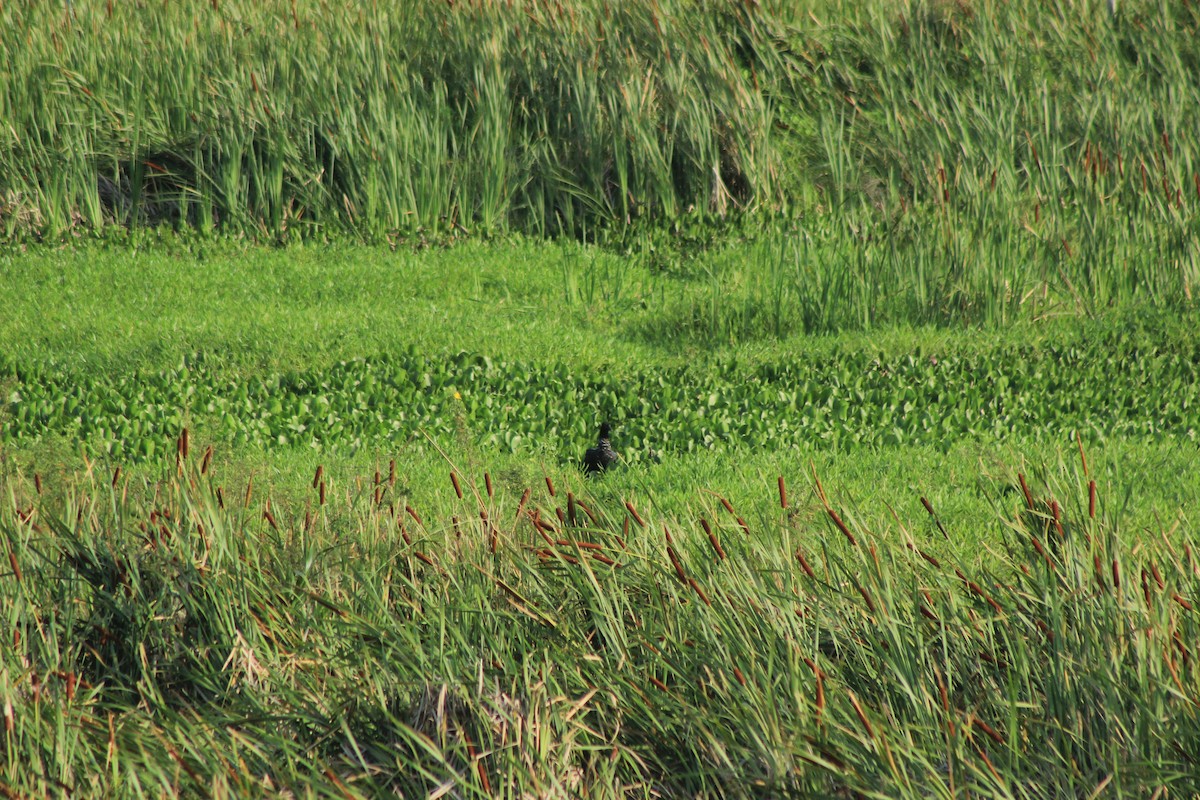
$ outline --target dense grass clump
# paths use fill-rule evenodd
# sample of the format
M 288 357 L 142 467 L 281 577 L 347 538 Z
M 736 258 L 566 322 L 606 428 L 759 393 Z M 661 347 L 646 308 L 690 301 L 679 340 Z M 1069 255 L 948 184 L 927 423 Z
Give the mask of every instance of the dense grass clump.
M 5 791 L 139 797 L 194 792 L 379 796 L 383 794 L 524 797 L 826 797 L 854 791 L 900 797 L 1084 796 L 1104 788 L 1141 795 L 1164 789 L 1184 796 L 1200 788 L 1194 738 L 1200 689 L 1198 540 L 1185 525 L 1130 546 L 1117 505 L 1089 474 L 1086 458 L 1048 477 L 991 489 L 997 516 L 986 554 L 965 556 L 955 529 L 922 497 L 930 518 L 869 531 L 812 475 L 811 494 L 771 479 L 777 510 L 746 518 L 722 495 L 700 491 L 690 504 L 668 509 L 641 495 L 615 496 L 596 485 L 521 485 L 446 469 L 447 518 L 425 514 L 404 491 L 403 463 L 361 479 L 317 470 L 308 498 L 280 503 L 252 483 L 225 486 L 210 451 L 192 453 L 186 431 L 176 442 L 176 464 L 151 480 L 95 465 L 62 485 L 3 466 L 0 529 L 6 560 L 0 583 L 7 644 L 0 652 Z
M 756 14 L 738 6 L 651 2 L 330 4 L 326 2 L 252 3 L 235 0 L 197 8 L 155 3 L 6 4 L 0 11 L 0 47 L 12 56 L 0 100 L 0 223 L 6 236 L 25 230 L 51 236 L 70 228 L 169 222 L 274 237 L 321 228 L 370 236 L 393 232 L 520 229 L 549 234 L 645 215 L 671 217 L 691 208 L 719 214 L 773 196 L 774 174 L 767 105 L 733 47 L 753 47 L 761 37 Z

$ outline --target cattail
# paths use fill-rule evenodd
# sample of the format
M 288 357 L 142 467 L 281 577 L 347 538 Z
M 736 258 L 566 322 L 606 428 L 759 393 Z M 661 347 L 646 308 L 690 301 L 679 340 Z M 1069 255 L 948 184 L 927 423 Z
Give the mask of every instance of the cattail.
M 274 530 L 278 530 L 278 528 L 275 519 L 269 509 L 265 509 L 263 513 L 263 517 Z
M 189 453 L 189 431 L 187 427 L 183 427 L 181 431 L 179 439 L 179 454 L 183 460 L 187 460 Z
M 1104 581 L 1102 563 L 1099 554 L 1094 554 L 1094 573 L 1096 582 L 1099 588 L 1103 592 L 1107 592 L 1108 588 Z
M 741 686 L 745 687 L 748 684 L 740 668 L 734 667 L 734 674 L 735 678 Z
M 1191 612 L 1193 609 L 1193 605 L 1186 599 L 1176 592 L 1172 594 L 1173 600 L 1186 610 Z
M 452 469 L 450 476 L 452 484 L 457 496 L 460 500 L 464 497 L 461 488 L 457 474 Z
M 425 527 L 422 520 L 416 511 L 412 506 L 406 504 L 405 509 L 411 518 L 419 525 L 423 528 Z
M 23 582 L 23 576 L 14 552 L 10 547 L 8 550 L 8 557 L 13 574 L 18 582 Z
M 844 535 L 852 546 L 858 547 L 858 542 L 837 513 L 832 507 L 827 507 L 826 511 L 836 526 Z
M 645 527 L 645 523 L 636 510 L 630 501 L 626 500 L 625 503 L 625 507 L 638 525 L 643 528 Z
M 725 560 L 726 555 L 717 537 L 706 519 L 702 517 L 700 523 L 706 534 L 714 551 L 720 560 Z
M 815 578 L 815 574 L 804 554 L 801 548 L 798 547 L 795 552 L 795 557 L 805 574 L 810 578 Z
M 581 550 L 594 551 L 603 551 L 605 545 L 595 542 L 580 540 L 563 539 L 561 538 L 556 540 L 556 545 L 560 547 L 573 547 Z
M 1034 549 L 1040 554 L 1052 571 L 1056 571 L 1056 567 L 1043 548 L 1039 540 L 1035 536 L 1031 536 L 1031 539 Z
M 375 469 L 373 477 L 373 485 L 377 487 L 382 483 L 381 472 L 377 469 Z
M 593 553 L 592 555 L 593 559 L 605 564 L 609 566 L 618 566 L 616 561 L 600 553 Z
M 707 606 L 711 607 L 712 604 L 708 597 L 699 584 L 694 578 L 688 577 L 687 582 L 705 604 Z
M 551 478 L 547 475 L 545 478 L 545 482 L 550 496 L 553 497 L 555 496 L 555 490 Z
M 396 463 L 394 458 L 389 461 L 389 471 L 388 482 L 389 486 L 394 486 L 396 481 Z
M 656 677 L 651 676 L 649 680 L 655 687 L 664 692 L 669 692 L 667 685 Z
M 736 521 L 743 531 L 745 535 L 750 536 L 751 534 L 750 530 L 748 525 L 742 517 L 737 517 Z
M 687 583 L 687 576 L 679 559 L 673 547 L 669 543 L 666 548 L 667 553 L 675 571 L 678 580 L 682 583 Z
M 318 465 L 315 472 L 312 484 L 312 486 L 314 489 L 318 488 L 323 476 L 323 465 Z
M 461 538 L 462 532 L 461 534 L 460 524 L 459 520 L 457 516 L 452 516 L 451 519 L 453 529 L 455 533 L 455 538 Z
M 975 716 L 972 721 L 972 725 L 978 727 L 998 745 L 1003 745 L 1005 742 L 1004 738 L 994 729 L 983 720 Z
M 248 508 L 250 504 L 252 493 L 253 479 L 252 475 L 248 480 L 244 500 L 244 508 Z
M 784 477 L 780 474 L 778 477 L 778 489 L 780 504 L 782 509 L 787 509 L 788 505 Z
M 38 495 L 42 495 L 42 482 L 41 477 L 39 473 L 35 472 L 34 477 L 35 490 Z
M 484 475 L 485 479 L 485 484 L 486 492 L 489 498 L 493 498 L 494 496 L 492 482 L 490 475 L 487 471 Z
M 201 475 L 206 474 L 210 466 L 213 453 L 213 448 L 211 444 L 207 447 L 203 457 L 201 467 Z
M 319 505 L 324 506 L 326 502 L 326 483 L 322 480 L 319 486 Z
M 936 568 L 940 568 L 940 561 L 936 558 L 930 555 L 910 542 L 905 542 L 906 546 L 909 550 L 918 554 L 922 558 Z M 872 553 L 874 556 L 874 546 L 872 546 Z
M 1151 561 L 1150 565 L 1151 571 L 1160 591 L 1164 589 L 1165 585 L 1160 573 L 1155 563 Z
M 114 471 L 111 483 L 112 488 L 116 489 L 115 488 L 120 479 L 121 473 L 121 469 L 119 465 Z
M 863 710 L 858 700 L 852 690 L 846 689 L 851 703 L 867 734 L 870 738 L 874 738 L 875 734 L 873 728 Z
M 1118 559 L 1114 557 L 1112 561 L 1111 568 L 1112 578 L 1114 590 L 1120 590 L 1120 577 Z
M 1095 480 L 1090 480 L 1088 485 L 1089 499 L 1089 518 L 1094 519 L 1096 511 L 1096 484 Z
M 540 510 L 536 509 L 530 513 L 530 518 L 536 532 L 549 544 L 553 546 L 556 542 L 551 537 L 547 531 L 554 533 L 553 529 L 541 521 L 540 514 Z
M 923 604 L 919 604 L 918 607 L 919 612 L 926 618 L 935 623 L 939 623 L 940 621 L 938 617 Z
M 736 516 L 736 513 L 730 502 L 722 496 L 718 495 L 718 498 L 722 504 L 729 514 Z
M 67 673 L 65 678 L 66 688 L 66 694 L 68 702 L 73 701 L 75 696 L 76 688 L 78 681 L 76 674 L 72 671 Z
M 555 510 L 556 515 L 561 525 L 566 526 L 566 518 L 564 513 L 561 507 L 556 507 Z
M 586 503 L 581 500 L 577 499 L 575 501 L 576 506 L 585 513 L 593 525 L 597 524 L 598 520 L 595 514 Z
M 934 521 L 937 528 L 942 534 L 944 538 L 949 539 L 948 535 L 939 519 L 938 518 L 931 504 L 926 497 L 921 496 L 920 501 L 930 516 Z
M 1055 526 L 1060 538 L 1065 538 L 1065 532 L 1061 522 L 1061 515 L 1060 508 L 1056 500 L 1051 500 L 1051 510 Z
M 567 518 L 571 527 L 577 527 L 577 518 L 575 505 L 575 501 L 573 493 L 569 491 L 568 493 L 567 514 Z
M 1018 478 L 1026 503 L 1028 509 L 1032 510 L 1034 507 L 1034 503 L 1032 495 L 1027 484 L 1026 479 L 1023 473 L 1018 473 Z
M 407 546 L 412 544 L 412 540 L 405 527 L 402 518 L 397 519 L 398 528 Z
M 876 608 L 868 591 L 861 585 L 855 582 L 855 585 L 857 590 L 863 598 L 869 610 L 872 614 L 876 613 Z
M 436 565 L 432 558 L 423 552 L 421 551 L 413 551 L 413 555 L 420 560 L 430 566 L 436 567 Z
M 515 516 L 518 521 L 531 495 L 531 489 L 526 488 L 519 502 L 517 511 Z

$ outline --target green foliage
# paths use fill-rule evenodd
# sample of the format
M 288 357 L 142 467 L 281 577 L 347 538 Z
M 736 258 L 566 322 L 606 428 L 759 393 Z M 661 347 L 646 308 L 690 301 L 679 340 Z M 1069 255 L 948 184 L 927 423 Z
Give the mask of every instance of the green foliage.
M 996 504 L 986 555 L 942 542 L 965 533 L 939 520 L 874 531 L 817 482 L 817 514 L 791 502 L 746 519 L 714 493 L 678 507 L 591 492 L 569 481 L 551 496 L 540 480 L 512 487 L 460 478 L 462 497 L 450 496 L 447 518 L 424 513 L 387 472 L 367 479 L 321 471 L 303 502 L 284 504 L 254 485 L 221 487 L 212 463 L 193 452 L 154 478 L 90 471 L 60 484 L 2 469 L 0 531 L 6 559 L 0 590 L 8 640 L 0 652 L 5 788 L 14 793 L 135 797 L 199 793 L 360 797 L 452 791 L 461 795 L 768 797 L 825 797 L 854 792 L 894 797 L 1085 795 L 1104 785 L 1128 794 L 1161 787 L 1184 796 L 1200 788 L 1193 737 L 1200 683 L 1197 540 L 1186 524 L 1134 545 L 1124 539 L 1118 487 L 1091 484 L 1084 463 L 985 489 Z
M 1103 436 L 1197 439 L 1200 410 L 1187 388 L 1196 385 L 1200 351 L 1194 337 L 1155 330 L 1090 328 L 1087 335 L 1041 345 L 1008 345 L 971 355 L 937 352 L 891 356 L 840 348 L 820 357 L 739 365 L 735 356 L 685 366 L 616 368 L 582 374 L 564 365 L 506 362 L 475 354 L 432 355 L 411 347 L 406 351 L 340 362 L 327 368 L 224 378 L 193 357 L 174 369 L 123 374 L 71 374 L 0 362 L 0 373 L 17 379 L 8 399 L 4 439 L 16 443 L 50 433 L 77 439 L 93 452 L 136 461 L 169 453 L 168 442 L 185 425 L 197 426 L 219 441 L 258 448 L 300 446 L 336 450 L 393 446 L 426 434 L 444 442 L 464 428 L 479 445 L 508 452 L 561 448 L 573 458 L 592 437 L 599 420 L 614 421 L 633 461 L 650 449 L 672 454 L 732 444 L 775 449 L 819 445 L 837 450 L 918 443 L 946 447 L 964 438 L 1032 437 L 1083 430 Z
M 169 223 L 269 238 L 308 235 L 319 229 L 372 238 L 388 233 L 523 230 L 554 235 L 645 215 L 668 218 L 690 208 L 717 214 L 771 199 L 777 165 L 767 134 L 771 115 L 726 42 L 755 43 L 761 36 L 756 15 L 735 6 L 671 2 L 473 3 L 337 4 L 305 0 L 290 4 L 226 1 L 201 8 L 92 2 L 7 5 L 0 9 L 0 48 L 14 55 L 0 99 L 0 221 L 7 236 L 25 230 L 52 237 L 72 228 Z

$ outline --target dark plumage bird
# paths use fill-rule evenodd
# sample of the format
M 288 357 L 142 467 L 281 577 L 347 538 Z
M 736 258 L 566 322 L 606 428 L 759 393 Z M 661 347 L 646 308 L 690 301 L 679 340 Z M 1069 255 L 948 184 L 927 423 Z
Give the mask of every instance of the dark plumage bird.
M 604 471 L 611 465 L 619 459 L 619 454 L 612 449 L 609 438 L 611 433 L 611 426 L 605 422 L 600 425 L 598 442 L 595 446 L 588 449 L 584 455 L 583 466 L 586 474 L 590 475 Z

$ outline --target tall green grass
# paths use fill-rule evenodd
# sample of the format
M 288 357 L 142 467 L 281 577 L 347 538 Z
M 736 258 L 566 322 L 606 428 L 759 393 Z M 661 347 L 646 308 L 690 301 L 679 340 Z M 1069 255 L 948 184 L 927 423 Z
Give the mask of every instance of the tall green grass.
M 184 435 L 177 462 L 154 480 L 95 465 L 64 483 L 3 468 L 1 595 L 6 642 L 0 653 L 4 792 L 136 797 L 169 794 L 350 796 L 451 794 L 463 797 L 825 797 L 854 792 L 893 797 L 1026 797 L 1197 792 L 1196 707 L 1200 699 L 1200 563 L 1189 521 L 1142 538 L 1125 529 L 1117 487 L 1097 486 L 1083 455 L 1037 479 L 1021 475 L 985 489 L 997 504 L 991 549 L 978 553 L 954 543 L 963 532 L 912 496 L 892 527 L 870 531 L 816 475 L 761 487 L 777 498 L 775 510 L 748 516 L 718 493 L 698 491 L 690 505 L 664 505 L 642 492 L 621 496 L 580 478 L 524 484 L 445 468 L 446 516 L 430 514 L 407 494 L 404 463 L 359 477 L 317 470 L 309 495 L 289 505 L 271 497 L 259 482 L 227 484 L 207 452 L 191 451 Z
M 767 104 L 731 45 L 758 39 L 756 15 L 734 5 L 681 3 L 507 2 L 367 4 L 330 2 L 254 3 L 216 0 L 202 7 L 98 2 L 7 4 L 0 10 L 0 46 L 12 57 L 0 97 L 0 218 L 7 236 L 23 230 L 54 236 L 69 228 L 170 222 L 270 237 L 320 228 L 366 235 L 463 230 L 491 232 L 511 227 L 551 234 L 644 215 L 672 216 L 690 209 L 721 213 L 773 197 L 774 174 Z

